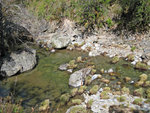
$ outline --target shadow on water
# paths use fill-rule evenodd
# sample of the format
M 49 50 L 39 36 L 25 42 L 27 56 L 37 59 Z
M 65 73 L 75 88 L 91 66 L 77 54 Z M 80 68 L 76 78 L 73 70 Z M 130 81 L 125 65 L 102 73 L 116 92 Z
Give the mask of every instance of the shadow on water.
M 45 99 L 49 98 L 52 104 L 53 112 L 56 113 L 56 110 L 59 103 L 59 97 L 64 93 L 65 93 L 69 92 L 71 88 L 70 88 L 68 84 L 69 76 L 70 74 L 64 71 L 59 71 L 58 68 L 60 64 L 63 64 L 68 62 L 73 59 L 77 58 L 79 56 L 87 57 L 87 53 L 76 51 L 59 50 L 55 53 L 51 54 L 46 54 L 48 53 L 42 50 L 37 50 L 39 60 L 38 63 L 37 67 L 35 68 L 31 71 L 21 74 L 17 76 L 14 76 L 0 82 L 0 96 L 6 96 L 10 94 L 10 91 L 13 95 L 15 101 L 22 99 L 22 105 L 26 108 L 35 106 L 39 103 Z M 107 70 L 111 68 L 122 76 L 128 76 L 132 78 L 132 80 L 137 80 L 139 75 L 143 73 L 142 71 L 136 70 L 133 67 L 130 63 L 131 62 L 125 62 L 122 58 L 121 61 L 116 64 L 110 64 L 110 59 L 106 57 L 102 56 L 95 56 L 97 57 L 93 57 L 87 58 L 87 59 L 85 64 L 81 64 L 78 68 L 79 69 L 85 67 L 86 63 L 93 62 L 95 64 L 98 74 L 101 68 L 103 68 Z M 68 107 L 64 106 L 58 113 L 63 111 L 64 113 Z M 150 71 L 143 71 L 147 74 L 150 74 Z

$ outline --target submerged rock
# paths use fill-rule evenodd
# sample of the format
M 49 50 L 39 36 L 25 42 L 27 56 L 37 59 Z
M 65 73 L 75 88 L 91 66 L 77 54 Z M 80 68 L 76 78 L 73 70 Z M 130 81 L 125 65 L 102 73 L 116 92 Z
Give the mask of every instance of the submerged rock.
M 87 113 L 86 107 L 83 105 L 75 105 L 77 106 L 73 106 L 68 109 L 66 113 Z
M 59 70 L 65 71 L 66 69 L 67 71 L 68 64 L 63 64 L 59 66 Z
M 69 85 L 74 87 L 78 87 L 82 85 L 83 85 L 83 83 L 87 75 L 91 72 L 91 68 L 84 68 L 80 70 L 75 72 L 74 73 L 70 75 L 69 81 Z
M 3 62 L 0 70 L 1 76 L 6 77 L 8 77 L 16 74 L 20 72 L 24 72 L 29 70 L 33 68 L 34 68 L 37 63 L 36 56 L 36 51 L 32 49 L 24 49 L 26 50 L 15 52 L 16 53 L 11 53 L 9 56 L 4 59 L 3 58 Z

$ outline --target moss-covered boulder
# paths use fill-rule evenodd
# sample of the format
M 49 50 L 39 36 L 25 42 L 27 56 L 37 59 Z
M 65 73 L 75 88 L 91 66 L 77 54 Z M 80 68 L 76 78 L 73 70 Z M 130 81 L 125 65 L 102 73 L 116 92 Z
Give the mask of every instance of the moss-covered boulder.
M 103 99 L 109 99 L 109 96 L 107 91 L 103 91 L 102 93 L 101 91 L 100 98 Z
M 117 56 L 116 56 L 112 58 L 111 63 L 115 64 L 116 63 L 119 61 L 119 57 Z
M 144 63 L 140 62 L 137 62 L 135 66 L 136 69 L 144 70 L 148 70 L 148 65 Z
M 82 94 L 87 88 L 87 86 L 80 86 L 79 90 L 78 91 L 79 94 Z
M 140 105 L 141 105 L 143 100 L 140 98 L 136 98 L 133 102 L 133 104 Z
M 141 88 L 134 90 L 134 93 L 132 93 L 136 96 L 138 96 L 142 97 L 144 92 L 144 89 L 142 88 Z
M 80 99 L 72 99 L 72 101 L 71 101 L 73 105 L 78 105 L 82 103 L 82 100 Z
M 75 88 L 71 90 L 71 96 L 74 97 L 78 92 L 78 88 Z
M 98 85 L 94 85 L 90 90 L 90 92 L 89 90 L 90 94 L 96 94 L 99 88 L 99 86 Z

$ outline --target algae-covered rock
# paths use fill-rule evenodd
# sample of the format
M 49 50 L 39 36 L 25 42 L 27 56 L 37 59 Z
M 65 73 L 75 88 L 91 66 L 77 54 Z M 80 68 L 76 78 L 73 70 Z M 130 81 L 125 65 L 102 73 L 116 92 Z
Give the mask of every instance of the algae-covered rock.
M 82 102 L 82 100 L 80 99 L 72 99 L 71 103 L 72 101 L 72 104 L 77 105 L 81 104 Z
M 137 62 L 135 66 L 135 68 L 143 70 L 148 70 L 148 68 L 147 64 L 139 62 Z
M 129 94 L 130 92 L 129 88 L 124 87 L 121 89 L 121 93 L 124 94 Z
M 147 97 L 148 98 L 150 99 L 150 89 L 149 87 L 146 91 Z
M 73 69 L 77 67 L 77 64 L 75 64 L 75 60 L 71 60 L 68 65 L 69 70 L 70 69 Z
M 88 75 L 85 79 L 85 85 L 89 85 L 92 81 L 92 78 L 89 76 Z
M 104 87 L 103 90 L 104 91 L 110 92 L 111 90 L 111 88 L 109 87 Z
M 77 106 L 73 106 L 68 109 L 66 113 L 87 113 L 86 107 L 82 105 L 75 105 Z
M 95 100 L 91 99 L 87 102 L 87 108 L 90 109 L 94 101 Z
M 134 86 L 137 87 L 142 86 L 144 83 L 144 81 L 143 81 L 139 80 L 141 81 L 136 82 Z
M 143 100 L 140 98 L 136 98 L 133 102 L 133 104 L 140 105 L 141 105 Z
M 131 61 L 135 61 L 134 60 L 135 55 L 134 54 L 130 54 L 127 56 L 127 60 L 133 62 Z
M 123 102 L 126 101 L 126 97 L 124 96 L 119 96 L 121 97 L 117 97 L 117 99 L 119 102 Z
M 116 63 L 119 61 L 119 57 L 117 56 L 116 56 L 112 58 L 111 63 L 115 64 Z
M 126 77 L 124 78 L 125 82 L 127 82 L 131 81 L 131 78 L 130 77 Z
M 103 78 L 102 77 L 101 82 L 103 82 L 107 84 L 109 84 L 110 80 Z
M 92 69 L 91 72 L 92 75 L 96 73 L 96 69 Z
M 140 77 L 140 81 L 146 81 L 148 77 L 148 75 L 144 74 L 142 74 L 138 77 Z
M 134 93 L 132 93 L 136 96 L 141 96 L 139 97 L 143 96 L 144 91 L 143 88 L 141 88 L 134 90 Z
M 144 84 L 145 87 L 150 87 L 150 81 L 146 81 Z
M 90 92 L 89 90 L 90 94 L 96 94 L 99 88 L 99 86 L 98 85 L 94 85 L 90 90 Z
M 85 86 L 80 86 L 79 90 L 78 91 L 79 94 L 81 94 L 85 91 L 87 87 Z
M 78 88 L 75 88 L 71 90 L 71 96 L 75 96 L 78 92 Z
M 101 74 L 104 74 L 105 70 L 102 68 L 100 71 Z
M 107 91 L 103 91 L 102 93 L 101 91 L 100 98 L 103 99 L 109 99 L 109 96 Z
M 49 109 L 49 105 L 50 103 L 49 99 L 44 100 L 40 105 L 39 110 L 40 111 L 44 111 L 48 109 Z
M 83 62 L 82 59 L 82 57 L 80 55 L 78 58 L 77 56 L 77 60 L 78 64 L 79 62 Z
M 69 101 L 70 97 L 69 93 L 68 93 L 61 95 L 60 100 L 62 104 L 64 104 Z

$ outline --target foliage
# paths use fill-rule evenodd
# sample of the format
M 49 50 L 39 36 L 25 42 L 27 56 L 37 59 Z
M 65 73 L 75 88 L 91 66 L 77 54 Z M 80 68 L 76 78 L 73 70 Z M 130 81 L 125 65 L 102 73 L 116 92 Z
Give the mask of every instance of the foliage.
M 120 23 L 124 26 L 125 26 L 126 29 L 134 31 L 139 31 L 148 30 L 150 27 L 149 25 L 150 21 L 150 1 L 148 0 L 120 0 L 120 4 L 122 8 L 122 13 L 121 18 L 122 16 L 122 23 Z

